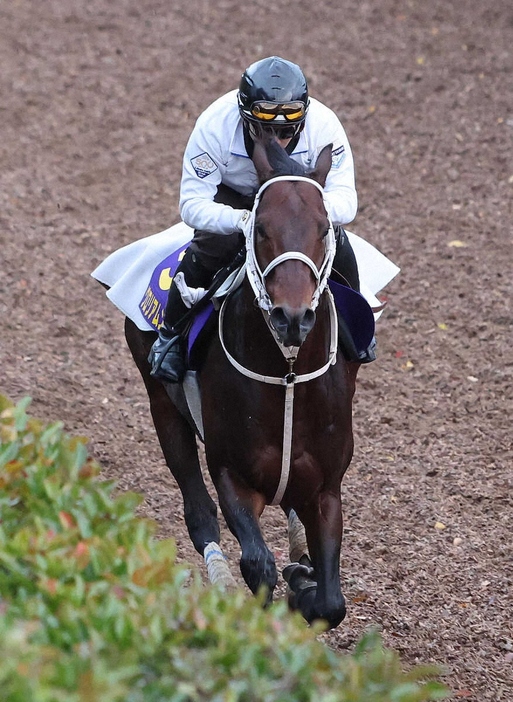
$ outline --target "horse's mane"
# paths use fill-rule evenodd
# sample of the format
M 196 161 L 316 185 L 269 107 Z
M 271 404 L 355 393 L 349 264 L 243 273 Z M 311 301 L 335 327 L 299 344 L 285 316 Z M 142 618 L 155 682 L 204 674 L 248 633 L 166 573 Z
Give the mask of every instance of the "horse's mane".
M 266 143 L 266 152 L 271 168 L 276 176 L 288 175 L 299 176 L 306 176 L 306 171 L 302 165 L 293 160 L 281 146 L 278 142 L 273 139 Z

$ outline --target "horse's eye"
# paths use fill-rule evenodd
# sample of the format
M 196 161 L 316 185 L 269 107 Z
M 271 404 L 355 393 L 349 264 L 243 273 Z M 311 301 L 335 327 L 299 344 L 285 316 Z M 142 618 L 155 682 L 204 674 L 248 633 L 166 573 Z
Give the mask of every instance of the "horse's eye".
M 255 235 L 260 239 L 264 239 L 266 236 L 266 234 L 264 226 L 260 223 L 256 222 L 255 225 Z

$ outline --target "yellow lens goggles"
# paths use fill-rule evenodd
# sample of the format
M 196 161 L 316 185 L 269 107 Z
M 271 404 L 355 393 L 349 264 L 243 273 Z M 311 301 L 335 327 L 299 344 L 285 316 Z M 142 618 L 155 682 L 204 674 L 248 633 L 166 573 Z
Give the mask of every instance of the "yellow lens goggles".
M 262 101 L 253 103 L 251 110 L 252 116 L 259 120 L 266 121 L 270 121 L 274 119 L 279 115 L 283 115 L 288 122 L 294 122 L 303 119 L 306 113 L 306 105 L 301 101 L 296 101 L 280 104 L 269 102 Z

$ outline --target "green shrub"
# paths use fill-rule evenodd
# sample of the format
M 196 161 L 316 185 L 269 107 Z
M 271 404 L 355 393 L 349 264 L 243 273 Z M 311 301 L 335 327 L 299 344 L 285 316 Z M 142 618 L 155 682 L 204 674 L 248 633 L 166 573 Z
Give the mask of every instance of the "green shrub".
M 228 594 L 214 587 L 205 588 L 195 570 L 176 563 L 174 541 L 156 539 L 154 523 L 134 516 L 141 497 L 131 493 L 114 496 L 114 483 L 99 480 L 99 466 L 88 458 L 84 439 L 67 437 L 60 423 L 47 426 L 27 416 L 28 399 L 14 406 L 0 395 L 0 689 L 2 702 L 212 702 L 317 701 L 332 702 L 418 702 L 445 698 L 444 688 L 431 678 L 437 671 L 421 667 L 404 674 L 395 652 L 384 649 L 377 634 L 365 635 L 352 655 L 340 656 L 316 640 L 316 628 L 308 628 L 299 616 L 290 614 L 281 602 L 264 611 L 259 602 L 242 591 Z

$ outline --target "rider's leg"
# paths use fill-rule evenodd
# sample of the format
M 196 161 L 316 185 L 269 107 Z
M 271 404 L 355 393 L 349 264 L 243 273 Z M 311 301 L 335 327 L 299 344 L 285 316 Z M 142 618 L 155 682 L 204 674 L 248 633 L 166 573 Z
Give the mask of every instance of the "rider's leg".
M 217 271 L 232 262 L 242 245 L 241 234 L 223 235 L 202 231 L 195 231 L 194 237 L 175 273 L 183 272 L 186 285 L 191 288 L 209 287 Z M 152 367 L 151 376 L 173 383 L 181 383 L 186 372 L 185 344 L 180 334 L 183 330 L 177 330 L 176 326 L 183 316 L 188 311 L 173 280 L 169 292 L 162 326 L 159 330 L 159 335 L 153 346 L 148 359 Z
M 243 245 L 245 239 L 240 231 L 230 235 L 223 235 L 213 232 L 195 230 L 193 238 L 176 272 L 183 272 L 186 284 L 191 288 L 198 287 L 208 288 L 218 270 L 231 263 Z M 159 336 L 153 346 L 148 359 L 152 367 L 151 376 L 170 382 L 182 382 L 186 370 L 184 341 L 174 328 L 187 310 L 173 281 L 170 289 L 164 317 L 164 323 L 159 332 Z M 213 201 L 239 209 L 251 209 L 254 199 L 244 196 L 225 185 L 220 184 Z
M 342 280 L 346 285 L 359 292 L 360 290 L 360 285 L 358 269 L 356 258 L 354 252 L 347 236 L 343 228 L 339 225 L 335 227 L 336 245 L 336 250 L 334 259 L 332 269 Z
M 185 352 L 185 344 L 176 327 L 180 320 L 188 310 L 173 279 L 169 292 L 164 315 L 164 321 L 159 330 L 159 335 L 152 348 L 148 359 L 152 367 L 151 376 L 174 383 L 182 381 L 186 371 Z M 187 286 L 193 288 L 202 287 L 207 288 L 211 283 L 214 273 L 203 266 L 189 246 L 175 273 L 183 272 Z
M 333 263 L 332 270 L 337 274 L 339 279 L 346 285 L 360 293 L 360 283 L 357 263 L 355 255 L 346 233 L 340 225 L 335 228 L 336 242 L 336 251 Z M 361 363 L 369 363 L 376 359 L 376 340 L 374 336 L 371 343 L 367 349 L 359 354 L 356 358 L 350 358 L 349 360 Z

